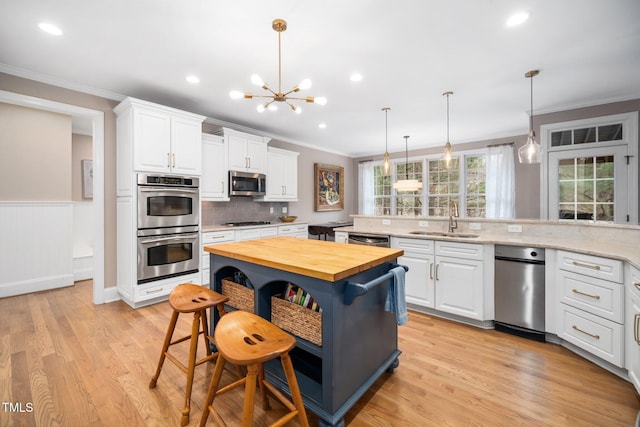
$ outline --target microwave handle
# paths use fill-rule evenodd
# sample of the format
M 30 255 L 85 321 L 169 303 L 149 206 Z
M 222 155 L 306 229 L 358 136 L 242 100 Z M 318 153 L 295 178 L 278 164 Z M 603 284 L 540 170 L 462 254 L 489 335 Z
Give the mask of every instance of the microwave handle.
M 199 236 L 198 235 L 198 233 L 192 233 L 190 234 L 184 234 L 177 236 L 161 237 L 157 238 L 143 239 L 140 240 L 140 243 L 145 244 L 161 242 L 165 241 L 178 240 L 182 240 L 191 238 Z
M 140 191 L 143 192 L 150 192 L 148 193 L 157 192 L 175 192 L 184 193 L 197 194 L 199 190 L 195 189 L 176 188 L 158 187 L 140 187 Z

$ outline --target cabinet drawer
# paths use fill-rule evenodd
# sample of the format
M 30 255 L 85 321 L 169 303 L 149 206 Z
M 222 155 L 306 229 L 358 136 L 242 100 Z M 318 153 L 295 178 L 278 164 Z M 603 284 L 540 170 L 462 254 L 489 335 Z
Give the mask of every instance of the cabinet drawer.
M 620 284 L 567 271 L 559 270 L 557 283 L 560 294 L 561 301 L 569 305 L 618 323 L 623 323 L 624 313 L 624 287 Z
M 483 246 L 479 244 L 473 244 L 453 242 L 443 241 L 435 241 L 435 250 L 437 255 L 440 256 L 440 255 L 460 258 L 475 260 L 483 260 Z
M 154 299 L 169 295 L 174 288 L 180 284 L 189 283 L 199 284 L 201 277 L 200 273 L 191 274 L 157 281 L 141 285 L 135 285 L 134 292 L 134 298 L 136 302 L 139 302 Z
M 266 228 L 260 229 L 260 236 L 261 238 L 270 237 L 274 237 L 278 235 L 278 231 L 277 227 L 268 227 L 270 228 Z
M 282 225 L 277 227 L 277 235 L 293 235 L 298 234 L 307 233 L 308 229 L 307 228 L 307 224 L 298 224 L 294 225 Z
M 222 231 L 210 232 L 202 233 L 202 244 L 205 245 L 225 242 L 234 241 L 235 239 L 235 230 L 228 230 Z
M 567 305 L 560 303 L 559 315 L 558 333 L 561 338 L 579 347 L 600 358 L 620 367 L 624 367 L 623 334 L 624 326 Z
M 391 245 L 393 248 L 402 249 L 405 251 L 405 254 L 409 253 L 416 254 L 435 254 L 435 245 L 433 240 L 416 239 L 406 238 L 392 238 Z
M 629 270 L 629 278 L 627 279 L 628 287 L 628 292 L 632 295 L 634 295 L 638 298 L 640 298 L 640 270 L 630 265 Z
M 558 251 L 558 268 L 563 270 L 570 271 L 619 283 L 623 283 L 623 265 L 622 261 L 571 252 L 562 251 Z

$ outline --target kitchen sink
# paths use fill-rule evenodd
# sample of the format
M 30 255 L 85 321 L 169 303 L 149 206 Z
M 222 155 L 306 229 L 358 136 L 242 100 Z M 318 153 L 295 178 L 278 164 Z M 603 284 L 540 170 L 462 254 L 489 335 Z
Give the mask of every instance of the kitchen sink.
M 446 232 L 428 231 L 423 231 L 412 231 L 408 233 L 415 235 L 434 236 L 443 237 L 464 238 L 476 238 L 480 236 L 478 234 L 466 233 L 450 233 Z

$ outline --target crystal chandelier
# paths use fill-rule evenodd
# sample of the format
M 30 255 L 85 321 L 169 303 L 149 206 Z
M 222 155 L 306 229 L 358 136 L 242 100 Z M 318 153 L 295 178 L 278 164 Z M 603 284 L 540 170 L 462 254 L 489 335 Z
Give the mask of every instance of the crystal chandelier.
M 282 19 L 275 19 L 272 23 L 272 27 L 278 34 L 278 87 L 277 92 L 271 89 L 267 83 L 265 83 L 259 75 L 255 74 L 251 75 L 251 82 L 269 92 L 271 94 L 263 95 L 255 95 L 249 92 L 231 91 L 229 96 L 233 99 L 240 99 L 265 98 L 268 100 L 263 103 L 259 104 L 257 108 L 258 112 L 262 112 L 267 109 L 273 111 L 277 110 L 277 106 L 274 102 L 284 102 L 297 114 L 301 114 L 301 108 L 290 102 L 292 100 L 304 101 L 308 103 L 315 103 L 321 105 L 325 105 L 328 100 L 324 97 L 294 97 L 289 94 L 300 92 L 298 91 L 310 88 L 312 84 L 310 79 L 305 79 L 299 84 L 292 89 L 286 92 L 282 92 L 281 49 L 281 33 L 287 29 L 287 23 Z

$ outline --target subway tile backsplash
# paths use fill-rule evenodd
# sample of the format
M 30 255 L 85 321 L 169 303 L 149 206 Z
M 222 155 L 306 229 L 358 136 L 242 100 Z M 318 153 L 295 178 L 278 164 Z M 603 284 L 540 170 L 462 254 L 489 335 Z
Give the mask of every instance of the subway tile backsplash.
M 282 210 L 283 206 L 288 208 L 289 202 L 255 202 L 251 197 L 231 197 L 229 202 L 212 202 L 208 201 L 202 202 L 202 218 L 201 223 L 203 227 L 222 224 L 230 222 L 253 221 L 262 221 L 279 222 L 278 217 L 283 215 Z M 270 213 L 270 208 L 273 208 L 273 214 Z

